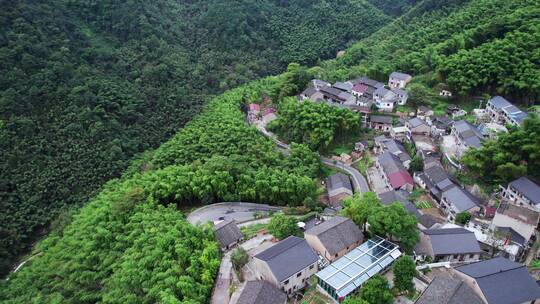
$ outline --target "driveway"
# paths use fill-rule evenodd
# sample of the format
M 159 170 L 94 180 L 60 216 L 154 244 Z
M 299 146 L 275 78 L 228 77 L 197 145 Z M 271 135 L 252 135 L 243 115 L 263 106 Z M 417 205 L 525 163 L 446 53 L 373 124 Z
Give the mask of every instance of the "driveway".
M 233 272 L 231 258 L 232 252 L 236 249 L 232 249 L 224 254 L 220 266 L 219 273 L 214 286 L 211 302 L 213 304 L 226 304 L 230 302 L 229 291 L 233 278 Z M 267 234 L 252 238 L 239 245 L 249 253 L 250 257 L 264 250 L 272 245 L 271 241 L 274 236 Z M 241 288 L 235 292 L 237 295 L 241 289 Z
M 320 157 L 321 161 L 324 165 L 338 169 L 347 172 L 352 178 L 354 188 L 356 192 L 364 193 L 370 191 L 368 184 L 364 176 L 357 170 L 353 167 L 345 164 L 339 161 L 334 160 L 323 157 Z M 267 131 L 263 125 L 259 124 L 257 128 L 264 136 L 270 139 L 283 151 L 284 155 L 289 155 L 290 146 L 284 143 L 277 139 L 275 135 L 271 132 Z
M 458 151 L 458 146 L 454 137 L 455 136 L 449 135 L 445 135 L 447 136 L 443 136 L 443 139 L 441 144 L 441 148 L 443 151 L 445 153 L 451 157 L 457 157 Z
M 211 304 L 218 304 L 229 303 L 229 289 L 232 279 L 232 268 L 231 255 L 232 251 L 230 251 L 225 253 L 221 262 L 219 272 L 217 277 L 212 295 Z
M 266 215 L 270 212 L 280 211 L 281 207 L 270 206 L 265 204 L 261 204 L 238 202 L 224 202 L 205 206 L 195 210 L 188 215 L 187 219 L 191 224 L 204 223 L 221 219 L 225 217 L 233 219 L 239 223 L 249 221 L 254 219 L 254 213 L 256 212 L 261 213 Z
M 367 171 L 369 178 L 373 191 L 377 193 L 378 194 L 386 192 L 391 190 L 386 186 L 386 185 L 384 181 L 376 167 L 369 167 Z

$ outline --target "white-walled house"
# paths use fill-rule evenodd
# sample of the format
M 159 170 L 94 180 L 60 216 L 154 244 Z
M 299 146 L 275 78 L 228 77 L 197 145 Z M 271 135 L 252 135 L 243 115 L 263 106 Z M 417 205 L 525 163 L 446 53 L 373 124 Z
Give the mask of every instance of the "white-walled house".
M 412 80 L 412 76 L 408 74 L 399 72 L 394 72 L 390 74 L 388 84 L 390 88 L 405 88 L 406 85 Z

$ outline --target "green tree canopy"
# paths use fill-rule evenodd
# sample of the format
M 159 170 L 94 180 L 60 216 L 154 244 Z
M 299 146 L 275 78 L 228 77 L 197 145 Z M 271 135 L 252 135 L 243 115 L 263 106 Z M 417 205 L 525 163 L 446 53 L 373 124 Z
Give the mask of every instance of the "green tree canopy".
M 403 256 L 393 263 L 393 269 L 394 279 L 393 277 L 394 286 L 400 291 L 405 291 L 414 292 L 414 284 L 413 279 L 417 274 L 416 266 L 413 260 L 408 256 Z
M 393 203 L 392 205 L 377 208 L 368 216 L 368 220 L 370 227 L 370 231 L 373 233 L 399 242 L 406 252 L 412 252 L 412 250 L 419 240 L 419 232 L 417 226 L 417 221 L 414 215 L 409 214 L 403 205 L 399 203 Z
M 280 213 L 273 216 L 270 221 L 268 228 L 269 233 L 278 239 L 282 240 L 290 236 L 297 236 L 300 234 L 300 230 L 297 224 L 297 220 L 295 218 L 286 216 Z
M 391 292 L 389 283 L 386 279 L 380 275 L 376 275 L 371 278 L 365 283 L 363 285 L 361 289 L 361 299 L 362 299 L 371 304 L 389 304 L 393 303 L 393 296 Z
M 362 228 L 365 233 L 367 226 L 366 225 L 368 222 L 369 216 L 378 208 L 382 207 L 380 200 L 374 192 L 366 192 L 362 194 L 356 193 L 351 197 L 346 198 L 343 202 L 344 208 L 343 212 L 345 216 L 351 218 L 358 226 Z

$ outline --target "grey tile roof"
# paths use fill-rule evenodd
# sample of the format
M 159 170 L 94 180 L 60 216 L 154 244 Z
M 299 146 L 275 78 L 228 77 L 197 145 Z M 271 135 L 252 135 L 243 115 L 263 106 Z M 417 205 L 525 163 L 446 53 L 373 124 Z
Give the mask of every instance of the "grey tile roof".
M 314 263 L 318 261 L 318 257 L 313 250 L 304 239 L 293 236 L 290 236 L 255 256 L 255 258 L 265 261 L 277 280 L 281 282 Z
M 408 74 L 400 72 L 394 72 L 390 74 L 390 78 L 393 78 L 401 80 L 408 80 L 412 78 L 412 76 Z
M 427 214 L 422 214 L 418 220 L 420 224 L 421 224 L 428 229 L 432 228 L 435 224 L 441 224 L 445 221 L 432 215 L 425 213 Z
M 285 304 L 287 300 L 287 295 L 269 283 L 265 281 L 248 281 L 245 285 L 238 299 L 237 304 Z
M 353 84 L 356 84 L 361 83 L 373 88 L 377 88 L 384 87 L 384 84 L 378 81 L 370 79 L 366 77 L 362 77 L 358 79 L 352 81 Z
M 454 122 L 454 127 L 459 137 L 464 141 L 466 145 L 476 148 L 480 148 L 483 137 L 481 133 L 477 128 L 466 121 L 462 120 Z
M 319 90 L 322 92 L 326 94 L 327 95 L 331 95 L 333 97 L 338 97 L 343 91 L 340 90 L 333 87 L 323 87 Z
M 496 214 L 502 214 L 509 217 L 517 220 L 532 226 L 537 226 L 539 219 L 540 213 L 525 207 L 515 205 L 507 203 L 502 203 L 497 209 Z
M 533 182 L 528 178 L 524 176 L 518 179 L 511 182 L 510 186 L 520 192 L 535 204 L 540 204 L 540 186 Z
M 371 115 L 370 118 L 371 122 L 381 123 L 388 124 L 392 124 L 393 120 L 393 118 L 392 116 L 378 115 Z
M 462 280 L 447 277 L 437 276 L 433 280 L 415 303 L 416 304 L 484 304 L 483 300 Z
M 348 176 L 342 173 L 336 173 L 327 178 L 327 189 L 330 191 L 335 190 L 341 188 L 345 188 L 352 191 L 352 187 L 351 182 Z
M 307 96 L 309 98 L 318 91 L 316 88 L 312 87 L 309 87 L 305 89 L 301 94 L 302 95 Z
M 415 128 L 422 125 L 426 125 L 427 127 L 427 123 L 421 119 L 416 117 L 409 120 L 409 125 L 413 128 Z
M 503 109 L 504 108 L 512 105 L 509 101 L 504 98 L 500 96 L 495 96 L 488 102 L 492 104 L 493 104 L 494 107 L 499 109 Z
M 398 157 L 388 151 L 378 156 L 378 160 L 381 165 L 383 168 L 383 170 L 387 176 L 395 172 L 406 170 L 405 168 Z
M 390 90 L 396 94 L 396 95 L 401 96 L 408 96 L 408 92 L 405 90 L 398 88 L 394 88 Z
M 510 115 L 513 114 L 521 113 L 522 111 L 520 109 L 513 105 L 510 105 L 510 106 L 503 108 L 503 112 L 504 112 Z
M 333 255 L 363 240 L 363 235 L 359 228 L 350 219 L 337 216 L 314 227 L 305 231 L 305 234 L 317 236 L 330 255 Z
M 243 235 L 238 227 L 235 222 L 231 219 L 227 219 L 223 221 L 214 226 L 214 231 L 217 239 L 221 246 L 222 247 L 226 247 L 234 243 L 243 238 Z
M 434 166 L 424 170 L 424 174 L 435 184 L 439 183 L 450 178 L 447 172 L 442 167 L 436 166 Z
M 409 201 L 408 200 L 405 194 L 401 191 L 396 191 L 393 190 L 378 194 L 380 200 L 382 204 L 387 205 L 389 205 L 396 202 L 401 203 L 409 213 L 415 216 L 416 218 L 420 218 L 421 214 L 420 213 L 414 204 Z
M 511 119 L 516 123 L 521 125 L 528 116 L 528 113 L 526 112 L 520 112 L 511 116 Z
M 536 282 L 528 272 L 526 267 L 518 263 L 513 262 L 501 257 L 457 267 L 454 269 L 475 279 L 481 291 L 487 300 L 489 304 L 515 304 L 529 302 L 540 298 L 540 288 Z
M 352 90 L 353 84 L 350 82 L 337 82 L 332 86 L 335 88 L 344 91 L 348 92 Z
M 421 232 L 427 236 L 428 236 L 428 252 L 424 252 L 433 255 L 467 254 L 474 253 L 481 253 L 482 251 L 476 238 L 474 233 L 463 228 L 446 228 L 444 229 L 429 229 Z
M 442 198 L 444 198 L 457 209 L 458 212 L 464 212 L 470 209 L 478 206 L 478 201 L 470 194 L 465 190 L 457 186 L 455 186 L 443 192 Z
M 379 95 L 377 96 L 385 97 L 391 94 L 393 94 L 393 92 L 383 87 L 380 87 L 375 90 L 374 95 Z

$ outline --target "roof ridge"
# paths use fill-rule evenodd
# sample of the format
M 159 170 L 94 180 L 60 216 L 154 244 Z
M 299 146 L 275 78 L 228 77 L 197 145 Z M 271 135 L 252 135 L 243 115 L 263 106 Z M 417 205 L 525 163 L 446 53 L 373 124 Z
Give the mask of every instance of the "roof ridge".
M 488 274 L 482 276 L 474 277 L 476 279 L 483 278 L 498 274 L 505 272 L 506 272 L 510 271 L 515 270 L 526 267 L 527 266 L 519 264 L 517 265 L 519 266 L 508 269 L 502 270 L 499 269 L 497 272 L 495 272 Z

